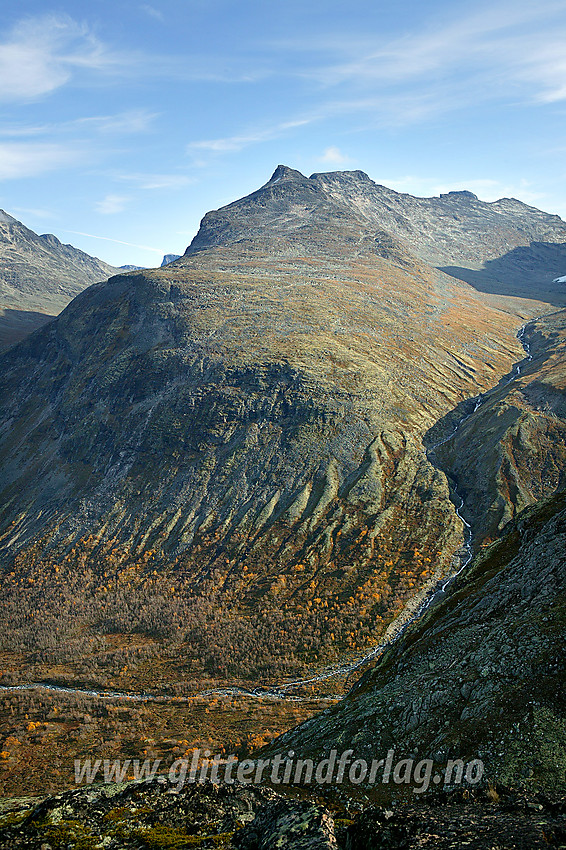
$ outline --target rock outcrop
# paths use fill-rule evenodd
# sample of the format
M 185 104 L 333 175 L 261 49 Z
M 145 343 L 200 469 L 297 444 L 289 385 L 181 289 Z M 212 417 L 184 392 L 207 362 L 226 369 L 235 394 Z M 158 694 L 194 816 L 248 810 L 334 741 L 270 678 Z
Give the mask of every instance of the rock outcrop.
M 285 798 L 265 787 L 193 785 L 180 791 L 165 776 L 136 783 L 80 788 L 34 804 L 32 800 L 7 801 L 0 818 L 0 849 L 8 850 L 74 847 L 99 847 L 111 850 L 137 850 L 141 848 L 238 848 L 242 850 L 362 850 L 377 848 L 384 850 L 460 850 L 468 845 L 476 850 L 544 850 L 562 847 L 566 836 L 566 804 L 560 797 L 520 793 L 501 787 L 474 793 L 438 793 L 424 799 L 390 807 L 373 806 L 333 799 L 327 808 L 315 799 L 296 800 Z

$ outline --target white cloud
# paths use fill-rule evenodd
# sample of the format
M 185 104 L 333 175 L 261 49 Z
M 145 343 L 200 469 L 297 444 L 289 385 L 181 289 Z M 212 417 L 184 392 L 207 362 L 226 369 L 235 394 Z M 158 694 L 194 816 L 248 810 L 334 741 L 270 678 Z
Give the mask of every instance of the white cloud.
M 365 36 L 355 37 L 341 35 L 339 39 L 322 38 L 318 41 L 309 39 L 308 43 L 296 42 L 297 50 L 318 50 L 336 56 L 342 54 L 345 60 L 331 62 L 314 67 L 312 74 L 325 84 L 331 85 L 352 80 L 356 82 L 399 81 L 456 65 L 463 67 L 488 60 L 491 65 L 510 61 L 516 64 L 528 63 L 530 54 L 515 54 L 517 39 L 538 47 L 559 42 L 564 33 L 564 3 L 543 0 L 537 4 L 516 3 L 512 5 L 506 2 L 484 7 L 465 16 L 455 17 L 450 21 L 433 21 L 416 34 L 407 31 L 403 36 L 388 40 Z
M 35 136 L 56 137 L 67 137 L 72 136 L 93 137 L 95 133 L 102 135 L 122 135 L 142 133 L 149 131 L 158 113 L 152 112 L 145 109 L 137 109 L 111 115 L 107 115 L 78 118 L 56 124 L 32 125 L 0 125 L 0 138 L 22 138 Z
M 129 182 L 135 184 L 141 189 L 149 190 L 168 189 L 175 189 L 180 188 L 195 182 L 194 178 L 178 174 L 151 174 L 133 173 L 116 175 L 115 179 L 125 182 Z
M 28 126 L 0 125 L 0 137 L 9 138 L 16 138 L 45 135 L 51 128 L 47 125 Z
M 140 7 L 141 10 L 148 15 L 153 18 L 160 21 L 164 21 L 165 17 L 161 11 L 148 4 L 141 4 Z
M 66 145 L 44 143 L 0 143 L 0 179 L 12 179 L 35 176 L 53 170 L 74 165 L 83 158 L 83 153 L 76 148 Z
M 522 66 L 519 71 L 519 76 L 524 80 L 535 84 L 538 88 L 537 99 L 541 102 L 551 103 L 566 99 L 566 59 L 564 55 L 564 40 L 566 32 L 543 45 L 531 44 L 530 48 L 523 49 L 523 59 Z
M 96 116 L 78 119 L 76 121 L 70 122 L 67 126 L 75 128 L 80 126 L 91 127 L 97 131 L 104 134 L 125 134 L 146 132 L 150 127 L 153 121 L 158 117 L 158 113 L 153 113 L 143 109 L 136 109 L 113 115 L 103 116 Z
M 103 199 L 95 204 L 95 208 L 96 212 L 106 215 L 111 215 L 124 211 L 129 200 L 129 197 L 112 194 L 107 194 Z
M 52 14 L 26 18 L 18 23 L 0 44 L 0 100 L 8 101 L 33 99 L 50 93 L 68 82 L 78 69 L 106 70 L 119 64 L 122 60 L 118 55 L 114 55 L 84 26 L 79 24 L 67 15 Z
M 321 162 L 327 163 L 335 165 L 344 164 L 350 161 L 350 158 L 342 153 L 338 147 L 332 146 L 326 148 L 321 157 L 319 158 Z
M 12 207 L 11 209 L 13 213 L 17 213 L 18 215 L 22 215 L 29 216 L 34 218 L 43 219 L 55 219 L 58 217 L 51 211 L 39 208 L 32 208 Z
M 540 0 L 538 4 L 503 1 L 490 6 L 484 5 L 467 14 L 431 21 L 415 33 L 408 30 L 400 37 L 388 38 L 372 35 L 321 36 L 277 45 L 285 51 L 294 51 L 305 58 L 296 60 L 297 75 L 315 80 L 325 89 L 341 91 L 347 88 L 351 113 L 371 112 L 383 122 L 405 124 L 421 121 L 429 116 L 495 98 L 508 98 L 551 103 L 566 98 L 566 59 L 564 53 L 566 34 L 566 8 L 561 0 Z M 335 111 L 335 103 L 322 104 L 321 110 L 332 115 Z M 403 99 L 414 101 L 414 108 L 407 111 Z
M 184 55 L 152 55 L 140 50 L 112 49 L 98 38 L 87 25 L 79 23 L 67 14 L 51 14 L 24 17 L 9 31 L 0 36 L 0 102 L 31 100 L 50 94 L 86 70 L 141 79 L 149 77 L 193 81 L 199 80 L 223 83 L 253 83 L 270 73 L 259 60 L 252 68 L 248 57 L 230 56 L 227 68 L 227 57 L 208 53 Z M 139 8 L 155 19 L 163 19 L 162 12 L 148 4 L 142 4 Z
M 238 135 L 222 138 L 192 142 L 188 146 L 188 151 L 203 150 L 216 153 L 221 152 L 226 152 L 239 151 L 252 145 L 278 138 L 283 135 L 289 130 L 312 123 L 315 118 L 311 117 L 284 122 L 269 128 L 254 131 Z

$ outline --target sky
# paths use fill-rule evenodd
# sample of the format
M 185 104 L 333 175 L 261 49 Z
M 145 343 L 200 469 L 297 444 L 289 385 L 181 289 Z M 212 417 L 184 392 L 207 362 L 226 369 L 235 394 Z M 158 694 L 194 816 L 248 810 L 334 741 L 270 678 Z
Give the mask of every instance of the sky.
M 126 0 L 22 0 L 4 6 L 0 27 L 0 206 L 40 234 L 48 232 L 114 265 L 159 266 L 163 253 L 184 253 L 204 214 L 264 185 L 280 162 L 306 173 L 361 169 L 377 182 L 414 195 L 430 196 L 454 189 L 469 189 L 486 201 L 512 196 L 566 219 L 566 0 L 499 2 L 344 0 L 237 0 L 154 0 L 150 4 Z

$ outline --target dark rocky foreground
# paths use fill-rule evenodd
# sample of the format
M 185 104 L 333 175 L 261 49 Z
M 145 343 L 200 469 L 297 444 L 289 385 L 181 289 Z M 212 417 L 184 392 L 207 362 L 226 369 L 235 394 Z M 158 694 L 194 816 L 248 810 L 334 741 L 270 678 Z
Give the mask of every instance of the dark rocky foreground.
M 415 801 L 392 803 L 389 807 L 355 804 L 343 797 L 292 799 L 263 786 L 189 785 L 179 793 L 165 776 L 142 782 L 124 785 L 92 786 L 64 793 L 23 809 L 9 811 L 0 817 L 0 848 L 37 848 L 41 850 L 104 848 L 115 850 L 122 848 L 238 848 L 242 850 L 269 850 L 273 848 L 304 850 L 366 850 L 373 848 L 441 848 L 445 850 L 467 847 L 476 850 L 505 850 L 513 848 L 566 848 L 566 800 L 543 795 L 530 795 L 501 788 L 470 792 L 435 793 Z

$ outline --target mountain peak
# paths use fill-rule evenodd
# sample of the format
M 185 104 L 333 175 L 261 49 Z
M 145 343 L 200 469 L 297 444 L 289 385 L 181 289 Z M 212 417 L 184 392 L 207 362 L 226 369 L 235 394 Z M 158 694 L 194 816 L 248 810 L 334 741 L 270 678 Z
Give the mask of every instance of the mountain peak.
M 13 216 L 0 209 L 0 288 L 3 310 L 0 320 L 0 351 L 21 339 L 62 311 L 73 297 L 94 283 L 104 280 L 117 273 L 117 269 L 68 244 L 64 244 L 53 234 L 39 235 Z
M 18 220 L 9 214 L 4 211 L 5 210 L 0 209 L 0 223 L 7 223 L 9 224 L 18 223 Z
M 556 297 L 556 285 L 550 292 L 547 288 L 551 279 L 564 274 L 564 243 L 566 239 L 566 224 L 559 219 L 515 201 L 483 202 L 468 190 L 455 190 L 428 198 L 411 196 L 377 184 L 362 170 L 351 170 L 315 173 L 308 177 L 295 169 L 280 163 L 268 181 L 247 196 L 206 214 L 198 232 L 185 252 L 186 257 L 213 248 L 233 251 L 241 261 L 245 249 L 264 250 L 269 242 L 273 256 L 281 252 L 283 239 L 288 249 L 304 257 L 305 251 L 317 256 L 342 255 L 346 243 L 361 256 L 369 251 L 406 268 L 414 262 L 425 262 L 475 286 L 479 282 L 477 274 L 482 264 L 491 263 L 482 273 L 487 287 L 516 288 L 520 280 L 520 297 L 532 297 L 532 286 L 551 303 Z M 544 266 L 534 258 L 527 272 L 517 248 L 526 248 L 538 241 L 550 244 Z
M 304 175 L 300 172 L 285 165 L 279 164 L 275 170 L 268 183 L 272 183 L 279 180 L 284 179 L 294 179 L 298 178 L 302 179 L 306 179 Z
M 61 247 L 62 243 L 60 241 L 55 235 L 50 233 L 41 234 L 40 238 L 52 247 L 57 249 L 57 248 Z
M 351 180 L 354 179 L 369 182 L 373 184 L 373 182 L 367 173 L 361 170 L 346 170 L 344 171 L 316 172 L 310 175 L 309 179 L 312 180 L 323 178 L 335 180 L 347 179 Z
M 477 195 L 472 192 L 468 190 L 452 190 L 447 193 L 440 194 L 440 198 L 460 199 L 479 200 Z

